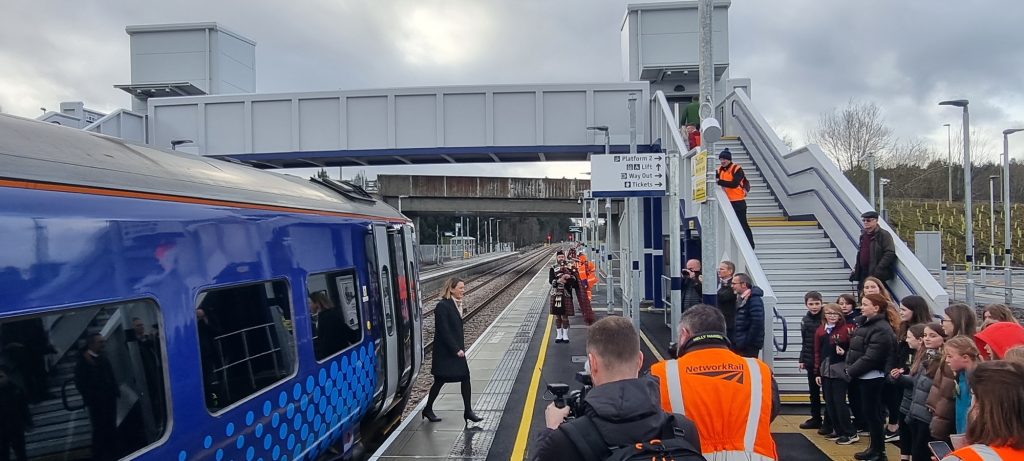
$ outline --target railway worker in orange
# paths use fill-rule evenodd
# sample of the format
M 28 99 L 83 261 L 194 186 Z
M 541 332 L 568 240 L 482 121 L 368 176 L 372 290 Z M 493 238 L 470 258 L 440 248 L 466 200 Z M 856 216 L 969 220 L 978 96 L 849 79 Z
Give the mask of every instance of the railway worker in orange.
M 697 425 L 704 456 L 710 461 L 774 461 L 779 459 L 775 442 L 770 431 L 771 422 L 777 416 L 780 405 L 777 385 L 768 366 L 758 359 L 742 357 L 730 350 L 726 332 L 725 320 L 719 309 L 699 303 L 684 312 L 680 324 L 680 345 L 677 359 L 658 362 L 651 367 L 651 374 L 660 379 L 661 403 L 665 411 L 681 414 L 693 420 Z
M 597 271 L 596 263 L 588 259 L 585 253 L 585 247 L 580 249 L 578 254 L 579 264 L 580 280 L 588 300 L 592 302 L 593 297 L 592 293 L 593 289 L 599 282 Z

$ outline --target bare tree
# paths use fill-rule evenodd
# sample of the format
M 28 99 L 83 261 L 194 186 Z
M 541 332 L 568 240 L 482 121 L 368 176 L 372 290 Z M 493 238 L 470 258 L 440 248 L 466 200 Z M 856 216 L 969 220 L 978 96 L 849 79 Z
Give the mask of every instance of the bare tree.
M 874 102 L 861 102 L 851 99 L 845 108 L 822 114 L 815 129 L 808 136 L 811 142 L 819 144 L 839 166 L 842 170 L 847 171 L 857 168 L 862 168 L 870 154 L 883 154 L 892 147 L 892 131 L 885 123 L 879 107 Z
M 876 162 L 876 166 L 887 168 L 894 168 L 910 166 L 919 167 L 926 166 L 931 160 L 935 159 L 939 156 L 930 145 L 920 138 L 903 140 L 898 139 L 893 142 L 891 150 L 887 153 L 881 154 Z

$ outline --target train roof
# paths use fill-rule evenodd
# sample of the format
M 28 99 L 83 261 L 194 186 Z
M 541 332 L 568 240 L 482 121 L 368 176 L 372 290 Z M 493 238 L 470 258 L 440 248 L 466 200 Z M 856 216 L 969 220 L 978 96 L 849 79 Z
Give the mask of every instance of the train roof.
M 120 139 L 0 113 L 0 179 L 34 183 L 73 186 L 109 191 L 124 191 L 164 197 L 177 197 L 219 202 L 289 208 L 317 212 L 353 214 L 396 220 L 406 219 L 389 205 L 373 199 L 357 188 L 333 181 L 318 183 L 292 176 L 264 171 L 242 164 L 130 143 Z

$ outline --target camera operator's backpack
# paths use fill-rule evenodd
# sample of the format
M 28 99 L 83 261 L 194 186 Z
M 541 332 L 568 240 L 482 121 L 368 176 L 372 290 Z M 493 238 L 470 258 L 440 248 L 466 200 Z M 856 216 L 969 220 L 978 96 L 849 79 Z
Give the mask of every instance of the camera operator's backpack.
M 559 426 L 585 460 L 623 461 L 632 460 L 685 461 L 707 461 L 700 451 L 685 438 L 685 434 L 675 415 L 665 413 L 661 428 L 661 438 L 638 442 L 628 446 L 609 446 L 601 435 L 598 428 L 589 416 L 583 416 Z

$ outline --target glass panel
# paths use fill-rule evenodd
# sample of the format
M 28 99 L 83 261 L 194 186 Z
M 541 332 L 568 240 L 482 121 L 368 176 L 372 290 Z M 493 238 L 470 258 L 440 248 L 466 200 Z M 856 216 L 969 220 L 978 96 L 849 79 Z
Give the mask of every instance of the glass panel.
M 358 285 L 354 271 L 350 270 L 309 276 L 307 282 L 315 355 L 317 360 L 323 360 L 362 341 L 361 319 L 358 296 Z
M 121 458 L 159 440 L 167 427 L 167 399 L 163 340 L 160 334 L 160 314 L 155 303 L 149 299 L 81 308 L 37 317 L 0 320 L 0 432 L 1 449 L 11 451 L 0 454 L 0 459 L 7 459 L 12 452 L 15 459 L 52 460 L 94 459 L 101 460 Z
M 201 293 L 196 314 L 206 403 L 209 410 L 215 412 L 275 384 L 293 373 L 296 365 L 295 344 L 287 282 L 274 281 L 212 290 Z

